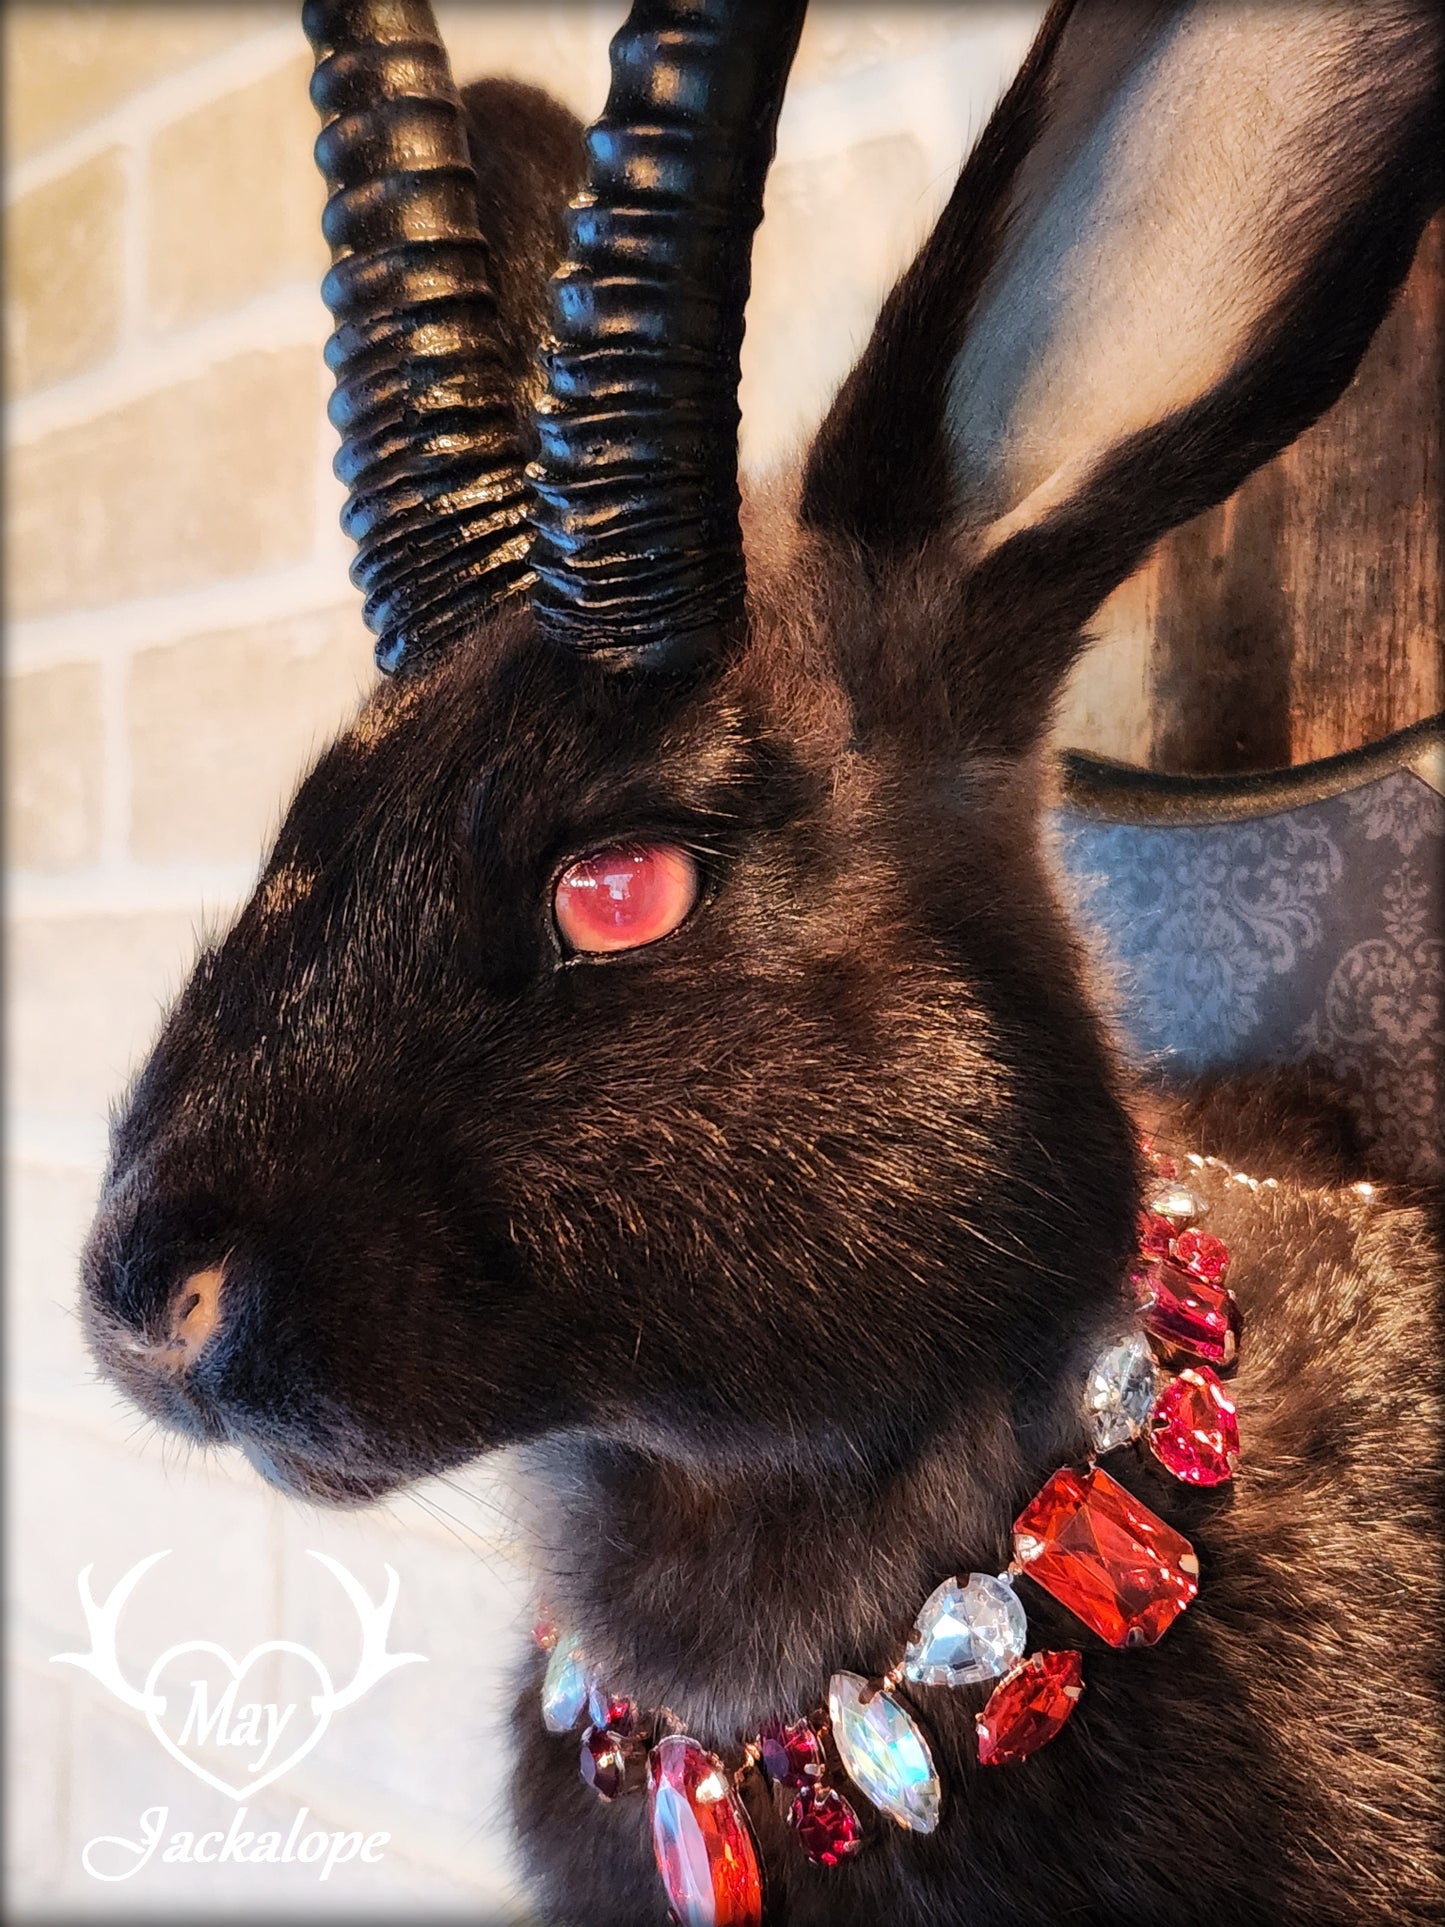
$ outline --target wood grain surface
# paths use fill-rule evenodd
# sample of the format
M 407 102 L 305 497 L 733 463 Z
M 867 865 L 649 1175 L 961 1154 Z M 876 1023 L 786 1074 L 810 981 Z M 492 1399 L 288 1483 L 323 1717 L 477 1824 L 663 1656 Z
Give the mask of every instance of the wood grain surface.
M 1411 274 L 1344 396 L 1316 425 L 1226 502 L 1165 538 L 1141 570 L 1106 604 L 1095 625 L 1101 641 L 1070 689 L 1058 732 L 1061 743 L 1172 771 L 1228 772 L 1283 766 L 1364 744 L 1444 707 L 1441 528 L 1445 481 L 1445 215 L 1426 228 Z

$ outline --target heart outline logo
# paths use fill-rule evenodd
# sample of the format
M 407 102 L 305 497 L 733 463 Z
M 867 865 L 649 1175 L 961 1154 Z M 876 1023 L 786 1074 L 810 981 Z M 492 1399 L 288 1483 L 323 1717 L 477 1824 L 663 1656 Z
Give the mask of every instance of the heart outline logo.
M 273 1783 L 313 1750 L 329 1727 L 336 1696 L 328 1671 L 321 1659 L 310 1649 L 288 1640 L 267 1640 L 252 1648 L 238 1663 L 227 1649 L 214 1642 L 202 1640 L 184 1642 L 167 1649 L 155 1659 L 145 1682 L 145 1714 L 150 1730 L 169 1754 L 214 1789 L 239 1802 Z M 158 1678 L 175 1659 L 190 1654 L 207 1654 L 218 1660 L 228 1671 L 236 1688 L 255 1663 L 272 1653 L 288 1653 L 306 1662 L 317 1676 L 322 1691 L 310 1701 L 315 1721 L 309 1734 L 282 1759 L 238 1789 L 195 1759 L 163 1727 L 159 1720 L 169 1702 L 158 1690 Z
M 94 1566 L 86 1566 L 78 1576 L 78 1589 L 90 1639 L 90 1651 L 51 1655 L 52 1662 L 75 1666 L 87 1672 L 123 1704 L 141 1713 L 164 1749 L 209 1785 L 237 1802 L 269 1785 L 309 1754 L 327 1730 L 333 1714 L 353 1704 L 396 1668 L 427 1661 L 425 1654 L 389 1650 L 388 1635 L 399 1592 L 399 1575 L 389 1563 L 382 1566 L 388 1583 L 380 1599 L 374 1599 L 342 1562 L 313 1548 L 307 1554 L 333 1575 L 358 1615 L 363 1645 L 351 1680 L 340 1688 L 335 1687 L 325 1663 L 309 1648 L 285 1639 L 261 1642 L 238 1663 L 224 1647 L 207 1640 L 181 1642 L 157 1656 L 141 1689 L 125 1677 L 116 1646 L 121 1612 L 143 1576 L 170 1553 L 163 1550 L 142 1558 L 114 1585 L 105 1599 L 98 1599 L 90 1586 Z M 232 1675 L 231 1695 L 255 1661 L 272 1652 L 291 1654 L 308 1663 L 323 1689 L 311 1701 L 316 1723 L 308 1738 L 277 1764 L 239 1790 L 191 1758 L 158 1722 L 168 1702 L 156 1689 L 160 1674 L 182 1653 L 205 1653 L 219 1660 Z

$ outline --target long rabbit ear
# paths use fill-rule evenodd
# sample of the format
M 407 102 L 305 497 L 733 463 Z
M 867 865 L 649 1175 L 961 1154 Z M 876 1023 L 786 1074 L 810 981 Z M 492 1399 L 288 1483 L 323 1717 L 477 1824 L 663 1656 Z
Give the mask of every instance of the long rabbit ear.
M 989 734 L 1004 747 L 1034 740 L 1079 643 L 1078 628 L 1166 530 L 1220 500 L 1311 423 L 1344 388 L 1408 266 L 1421 226 L 1441 196 L 1440 11 L 1435 0 L 1062 0 L 1049 13 L 1024 68 L 987 126 L 931 239 L 888 301 L 872 341 L 822 427 L 805 467 L 802 520 L 860 547 L 875 578 L 931 547 L 957 582 L 949 642 L 967 700 L 989 711 Z
M 584 130 L 576 115 L 541 88 L 513 79 L 492 77 L 465 84 L 460 93 L 476 187 L 481 233 L 486 236 L 497 303 L 497 317 L 520 410 L 520 422 L 529 461 L 537 449 L 531 412 L 543 389 L 542 347 L 552 319 L 549 282 L 565 251 L 567 205 L 582 186 L 585 165 Z

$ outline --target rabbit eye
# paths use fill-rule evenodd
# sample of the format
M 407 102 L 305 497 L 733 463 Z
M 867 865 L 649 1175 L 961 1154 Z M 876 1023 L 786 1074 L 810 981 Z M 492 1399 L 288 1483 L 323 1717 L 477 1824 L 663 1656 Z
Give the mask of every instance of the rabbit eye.
M 685 920 L 697 901 L 700 881 L 697 864 L 684 850 L 672 845 L 616 845 L 595 852 L 570 865 L 557 881 L 554 897 L 555 922 L 565 943 L 574 953 L 595 954 L 625 951 L 646 946 L 670 934 Z

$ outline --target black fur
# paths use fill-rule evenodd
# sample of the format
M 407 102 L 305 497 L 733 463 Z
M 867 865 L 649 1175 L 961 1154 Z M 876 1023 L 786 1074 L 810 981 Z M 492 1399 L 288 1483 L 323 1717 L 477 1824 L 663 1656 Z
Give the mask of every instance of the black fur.
M 198 965 L 115 1125 L 112 1166 L 85 1262 L 86 1317 L 99 1358 L 142 1405 L 201 1437 L 240 1443 L 280 1485 L 346 1504 L 508 1443 L 523 1446 L 545 1589 L 614 1685 L 729 1750 L 768 1716 L 813 1708 L 834 1668 L 887 1665 L 923 1596 L 947 1573 L 1001 1566 L 1017 1508 L 1079 1443 L 1082 1366 L 1119 1318 L 1141 1182 L 1137 1128 L 1283 1180 L 1261 1195 L 1205 1174 L 1250 1326 L 1237 1386 L 1247 1455 L 1236 1487 L 1200 1495 L 1136 1469 L 1120 1474 L 1196 1541 L 1204 1568 L 1200 1601 L 1153 1651 L 1088 1651 L 1086 1702 L 1067 1734 L 1026 1766 L 980 1773 L 971 1756 L 976 1692 L 919 1696 L 948 1790 L 945 1824 L 927 1840 L 873 1824 L 872 1850 L 838 1873 L 809 1868 L 785 1843 L 779 1809 L 756 1805 L 774 1916 L 791 1924 L 1331 1922 L 1439 1919 L 1436 1649 L 1440 1609 L 1433 1235 L 1418 1201 L 1353 1192 L 1341 1145 L 1274 1092 L 1203 1094 L 1187 1116 L 1131 1087 L 1101 1028 L 1040 841 L 1038 748 L 1058 681 L 1102 580 L 1199 499 L 1196 418 L 1116 462 L 1047 554 L 1006 564 L 1043 640 L 1026 660 L 1013 609 L 972 581 L 944 518 L 905 496 L 910 448 L 929 501 L 942 499 L 915 370 L 918 275 L 899 294 L 813 457 L 801 528 L 780 511 L 751 529 L 751 633 L 718 677 L 680 685 L 540 648 L 526 610 L 508 612 L 407 684 L 383 688 L 301 786 L 250 906 Z M 641 1801 L 602 1806 L 576 1777 L 576 1744 L 540 1731 L 534 1662 L 518 1691 L 516 1817 L 542 1915 L 588 1927 L 664 1921 Z M 571 857 L 638 833 L 693 849 L 707 878 L 701 905 L 670 939 L 605 961 L 566 959 L 551 927 L 550 884 Z M 1210 420 L 1257 412 L 1207 469 L 1220 493 L 1336 393 L 1407 260 L 1414 204 L 1396 206 L 1353 319 L 1261 415 L 1261 364 L 1235 371 Z M 181 1280 L 224 1264 L 223 1329 L 183 1376 L 127 1347 L 162 1335 Z M 997 233 L 1013 154 L 1036 136 L 1027 74 L 967 179 L 987 201 L 971 233 Z M 520 326 L 547 251 L 533 217 L 498 272 Z M 847 465 L 896 481 L 898 520 L 858 520 L 840 480 Z M 1080 1630 L 1031 1589 L 1028 1610 L 1041 1643 L 1078 1644 Z M 527 116 L 497 116 L 493 154 L 526 137 Z M 1030 74 L 1047 65 L 1069 10 L 1048 23 Z M 1312 268 L 1296 297 L 1312 324 L 1324 284 Z M 1104 510 L 1122 524 L 1099 560 Z
M 551 322 L 546 282 L 564 250 L 563 210 L 583 182 L 582 128 L 573 114 L 540 89 L 514 80 L 481 79 L 461 88 L 471 158 L 477 181 L 480 231 L 488 241 L 500 326 L 517 392 L 530 403 L 540 391 L 538 348 Z M 529 410 L 523 408 L 520 419 L 531 429 Z

